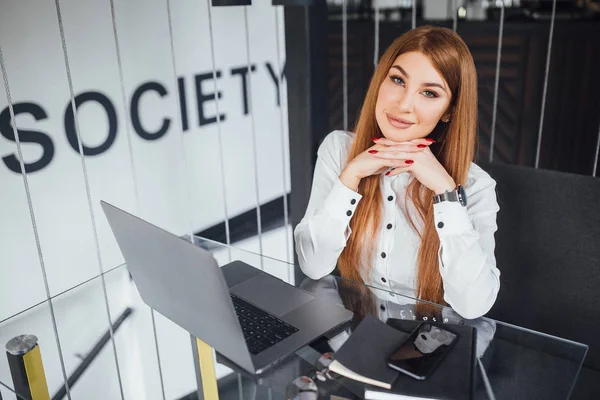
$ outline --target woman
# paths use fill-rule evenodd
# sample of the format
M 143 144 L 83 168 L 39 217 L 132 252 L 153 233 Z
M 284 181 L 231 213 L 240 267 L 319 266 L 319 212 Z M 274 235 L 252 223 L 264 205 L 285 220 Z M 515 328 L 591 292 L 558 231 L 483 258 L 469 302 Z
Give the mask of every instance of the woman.
M 497 205 L 494 180 L 472 161 L 476 142 L 477 112 L 477 78 L 473 59 L 466 45 L 458 35 L 449 29 L 424 26 L 408 32 L 395 40 L 382 57 L 372 78 L 354 133 L 334 131 L 325 138 L 319 149 L 310 201 L 305 216 L 294 232 L 300 267 L 309 278 L 318 279 L 333 271 L 337 265 L 343 277 L 396 292 L 411 293 L 418 298 L 440 304 L 448 304 L 464 318 L 476 318 L 486 313 L 492 307 L 499 289 L 499 274 L 494 257 Z

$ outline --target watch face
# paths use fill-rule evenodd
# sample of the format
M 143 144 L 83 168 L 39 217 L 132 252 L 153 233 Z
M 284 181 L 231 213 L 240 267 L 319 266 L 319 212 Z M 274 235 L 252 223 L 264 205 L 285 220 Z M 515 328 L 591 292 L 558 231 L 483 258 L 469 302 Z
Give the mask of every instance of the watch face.
M 467 204 L 467 196 L 465 191 L 462 185 L 458 185 L 457 189 L 458 199 L 459 197 L 459 202 L 462 206 L 466 206 Z

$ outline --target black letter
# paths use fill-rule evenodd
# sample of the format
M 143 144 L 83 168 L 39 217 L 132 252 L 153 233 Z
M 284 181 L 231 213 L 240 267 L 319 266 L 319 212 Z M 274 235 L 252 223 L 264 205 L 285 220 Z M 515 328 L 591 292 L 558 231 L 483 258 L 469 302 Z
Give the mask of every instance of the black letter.
M 266 66 L 268 70 L 270 75 L 274 82 L 276 86 L 276 90 L 277 106 L 280 106 L 280 92 L 279 90 L 280 86 L 280 82 L 282 82 L 285 74 L 285 64 L 282 68 L 281 75 L 282 76 L 278 79 L 276 74 L 273 68 L 269 62 L 266 62 Z
M 242 95 L 243 101 L 244 115 L 247 115 L 249 112 L 248 99 L 247 84 L 247 80 L 248 66 L 243 66 L 245 67 L 231 69 L 231 75 L 240 75 L 242 82 Z M 256 66 L 252 64 L 251 69 L 252 73 L 256 70 Z
M 197 100 L 198 111 L 199 117 L 199 126 L 215 123 L 217 121 L 217 117 L 206 117 L 204 110 L 204 102 L 211 101 L 221 99 L 222 95 L 222 91 L 217 91 L 215 96 L 215 93 L 204 93 L 202 90 L 202 82 L 213 78 L 213 72 L 209 73 L 201 74 L 195 76 L 195 80 Z M 225 120 L 225 115 L 220 113 L 219 118 L 220 122 Z M 216 78 L 221 78 L 221 71 L 216 71 Z
M 88 147 L 82 141 L 83 155 L 88 156 L 98 155 L 109 149 L 115 140 L 117 133 L 117 123 L 116 110 L 108 97 L 98 92 L 92 91 L 82 93 L 75 97 L 75 106 L 77 109 L 86 102 L 91 101 L 95 101 L 103 107 L 107 114 L 109 125 L 109 131 L 106 140 L 100 145 L 96 147 Z M 73 149 L 79 153 L 79 150 L 73 109 L 70 103 L 69 103 L 65 112 L 64 120 L 65 130 L 68 141 Z
M 167 93 L 166 88 L 158 82 L 148 82 L 141 85 L 134 93 L 131 100 L 131 111 L 132 125 L 139 136 L 147 140 L 156 140 L 162 137 L 167 132 L 171 122 L 170 118 L 164 118 L 163 123 L 160 129 L 154 133 L 144 130 L 141 124 L 139 116 L 139 102 L 141 97 L 144 92 L 152 90 L 158 93 L 163 98 Z
M 31 131 L 18 129 L 19 138 L 21 143 L 36 143 L 42 146 L 42 155 L 40 159 L 32 163 L 24 163 L 26 173 L 30 173 L 38 171 L 44 168 L 52 161 L 54 153 L 54 147 L 53 142 L 49 135 L 38 131 Z M 15 117 L 19 114 L 24 113 L 30 113 L 37 121 L 48 118 L 43 108 L 34 103 L 18 103 L 13 106 Z M 12 125 L 8 106 L 0 115 L 0 133 L 7 139 L 11 141 L 16 141 Z M 16 154 L 14 153 L 2 158 L 8 169 L 16 173 L 21 173 L 20 164 Z

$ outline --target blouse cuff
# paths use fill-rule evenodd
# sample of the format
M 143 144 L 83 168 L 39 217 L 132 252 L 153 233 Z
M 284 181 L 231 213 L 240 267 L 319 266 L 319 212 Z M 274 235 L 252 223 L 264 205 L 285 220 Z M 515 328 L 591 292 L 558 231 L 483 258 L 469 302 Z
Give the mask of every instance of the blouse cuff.
M 343 184 L 339 178 L 335 182 L 329 194 L 325 200 L 323 207 L 323 211 L 331 217 L 348 224 L 354 214 L 356 208 L 362 197 L 359 193 L 352 190 Z
M 434 215 L 435 227 L 440 238 L 447 235 L 452 235 L 461 234 L 472 230 L 473 228 L 466 208 L 457 202 L 444 201 L 440 203 L 434 204 Z

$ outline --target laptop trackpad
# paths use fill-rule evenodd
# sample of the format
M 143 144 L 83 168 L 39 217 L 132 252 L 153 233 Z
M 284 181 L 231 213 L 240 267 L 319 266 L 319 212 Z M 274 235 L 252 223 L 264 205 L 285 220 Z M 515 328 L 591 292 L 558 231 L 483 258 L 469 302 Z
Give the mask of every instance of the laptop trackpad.
M 276 316 L 281 317 L 286 314 L 314 299 L 314 296 L 291 286 L 278 279 L 265 274 L 261 274 L 253 278 L 231 288 L 231 292 Z

